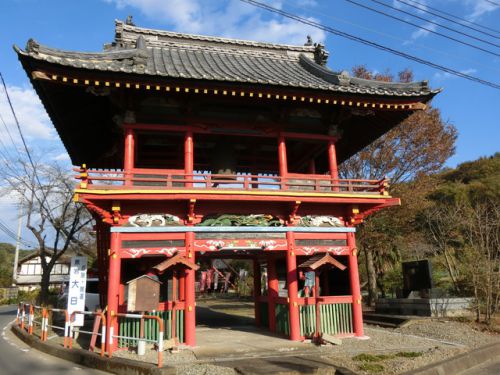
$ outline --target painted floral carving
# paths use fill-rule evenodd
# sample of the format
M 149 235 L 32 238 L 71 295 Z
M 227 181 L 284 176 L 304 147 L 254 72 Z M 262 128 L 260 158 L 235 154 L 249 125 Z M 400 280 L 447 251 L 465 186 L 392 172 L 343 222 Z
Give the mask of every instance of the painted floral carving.
M 333 216 L 325 216 L 307 215 L 309 216 L 304 216 L 300 218 L 298 225 L 300 226 L 315 227 L 343 227 L 344 225 L 342 221 L 338 218 Z
M 166 255 L 170 257 L 176 253 L 178 252 L 178 248 L 174 247 L 170 247 L 172 248 L 150 249 L 141 248 L 139 249 L 135 248 L 125 249 L 123 251 L 124 253 L 128 253 L 131 257 L 132 258 L 137 258 L 147 254 L 161 254 Z
M 147 227 L 168 226 L 183 225 L 179 217 L 169 214 L 139 214 L 132 216 L 128 219 L 128 225 L 135 227 Z

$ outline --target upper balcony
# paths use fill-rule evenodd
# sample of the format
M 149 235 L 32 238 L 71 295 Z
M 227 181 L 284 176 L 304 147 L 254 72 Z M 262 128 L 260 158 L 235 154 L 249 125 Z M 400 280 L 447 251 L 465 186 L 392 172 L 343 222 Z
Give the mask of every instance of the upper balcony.
M 173 191 L 189 193 L 208 192 L 215 193 L 234 192 L 251 194 L 255 192 L 272 195 L 278 192 L 294 195 L 304 193 L 334 194 L 339 196 L 380 197 L 388 197 L 388 179 L 376 180 L 348 179 L 334 179 L 329 175 L 305 174 L 289 174 L 285 177 L 276 175 L 226 174 L 214 174 L 206 172 L 187 174 L 182 170 L 140 169 L 133 169 L 129 171 L 119 170 L 89 169 L 85 167 L 73 169 L 80 174 L 75 176 L 80 182 L 77 188 L 81 193 L 84 189 L 90 193 L 97 191 L 108 191 L 110 195 L 121 190 L 157 193 Z
M 124 139 L 123 156 L 123 169 L 89 169 L 85 166 L 76 169 L 80 182 L 76 192 L 106 199 L 125 199 L 129 200 L 168 199 L 179 200 L 203 198 L 207 200 L 233 200 L 260 201 L 262 206 L 271 201 L 342 203 L 369 203 L 376 199 L 388 199 L 388 180 L 371 180 L 339 179 L 334 136 L 281 133 L 272 134 L 265 137 L 257 137 L 226 134 L 214 134 L 196 133 L 191 129 L 175 132 L 169 127 L 148 128 L 144 125 L 127 125 Z

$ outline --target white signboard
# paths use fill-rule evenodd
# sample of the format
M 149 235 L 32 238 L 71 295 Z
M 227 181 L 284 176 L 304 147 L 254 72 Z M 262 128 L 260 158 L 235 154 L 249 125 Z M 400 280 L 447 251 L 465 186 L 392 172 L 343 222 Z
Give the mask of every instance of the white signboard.
M 70 278 L 68 288 L 68 292 L 67 311 L 70 316 L 75 311 L 85 311 L 85 300 L 87 272 L 87 256 L 75 256 L 71 258 Z M 84 314 L 76 314 L 73 324 L 75 326 L 83 326 L 84 322 Z

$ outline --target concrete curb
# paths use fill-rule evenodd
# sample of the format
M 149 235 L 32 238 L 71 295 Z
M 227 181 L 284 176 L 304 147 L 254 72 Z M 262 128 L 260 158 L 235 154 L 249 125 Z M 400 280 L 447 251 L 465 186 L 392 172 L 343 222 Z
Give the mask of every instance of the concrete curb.
M 402 375 L 433 375 L 456 374 L 472 368 L 492 359 L 500 357 L 500 342 L 490 344 L 460 355 L 435 363 L 405 373 Z
M 41 342 L 38 337 L 30 335 L 16 325 L 12 325 L 11 330 L 17 337 L 30 346 L 44 353 L 88 367 L 120 375 L 173 375 L 178 373 L 175 366 L 166 366 L 159 368 L 155 365 L 122 358 L 113 358 L 101 357 L 94 353 L 80 349 L 68 349 Z M 315 374 L 320 375 L 355 375 L 357 374 L 345 368 L 335 366 L 333 362 L 314 356 L 303 358 L 297 353 L 293 356 L 289 356 L 239 359 L 224 361 L 196 361 L 192 364 L 200 364 L 204 363 L 233 368 L 240 374 L 245 375 L 278 374 L 285 375 Z
M 16 325 L 12 325 L 11 330 L 16 336 L 28 345 L 40 351 L 50 355 L 88 367 L 120 375 L 149 375 L 172 374 L 176 374 L 176 369 L 172 367 L 165 367 L 159 368 L 154 365 L 126 359 L 122 358 L 113 358 L 101 357 L 94 353 L 80 349 L 68 349 L 47 344 L 43 342 L 37 337 L 30 335 Z

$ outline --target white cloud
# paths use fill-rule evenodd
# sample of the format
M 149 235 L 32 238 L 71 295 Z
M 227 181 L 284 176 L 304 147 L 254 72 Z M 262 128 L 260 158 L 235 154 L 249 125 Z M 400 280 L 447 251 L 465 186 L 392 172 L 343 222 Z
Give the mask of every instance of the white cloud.
M 250 5 L 236 0 L 213 1 L 193 0 L 103 0 L 109 3 L 114 3 L 119 8 L 135 8 L 151 19 L 172 25 L 176 31 L 248 39 L 278 43 L 301 44 L 305 43 L 307 35 L 311 35 L 315 42 L 323 42 L 327 35 L 321 30 L 287 19 L 273 15 Z M 283 4 L 283 0 L 275 0 L 269 4 L 280 9 Z M 313 5 L 315 1 L 307 0 L 306 3 Z
M 33 140 L 48 140 L 55 139 L 55 133 L 47 114 L 37 95 L 33 89 L 16 86 L 6 86 L 22 130 L 26 138 Z M 4 121 L 16 143 L 20 141 L 16 123 L 8 103 L 4 90 L 0 90 L 0 112 Z M 0 136 L 9 143 L 10 139 L 2 122 L 0 129 Z
M 482 15 L 499 10 L 500 8 L 492 2 L 489 2 L 485 0 L 464 0 L 466 5 L 472 8 L 472 12 L 466 17 L 471 20 L 475 20 L 481 17 Z
M 61 153 L 52 157 L 51 160 L 58 161 L 69 161 L 70 159 L 69 154 L 66 152 L 62 153 Z
M 412 41 L 416 40 L 422 37 L 425 37 L 431 33 L 431 31 L 435 31 L 437 28 L 437 24 L 428 23 L 421 26 L 423 27 L 413 32 L 410 37 Z

